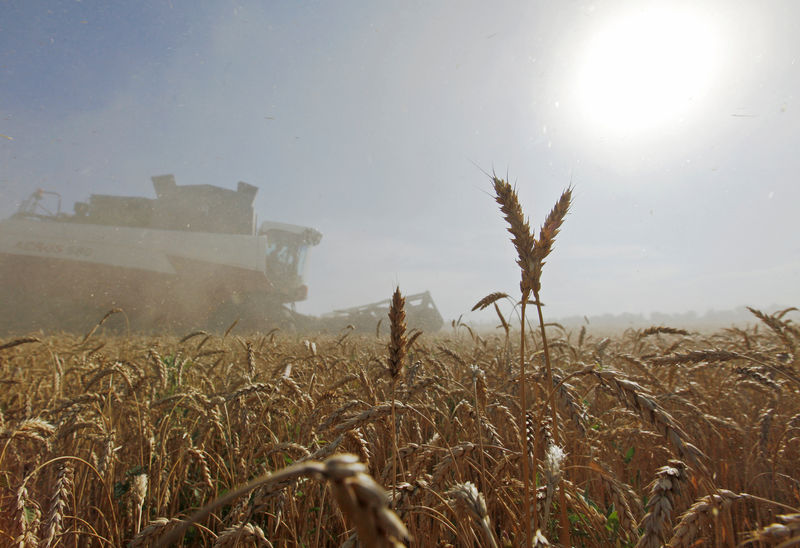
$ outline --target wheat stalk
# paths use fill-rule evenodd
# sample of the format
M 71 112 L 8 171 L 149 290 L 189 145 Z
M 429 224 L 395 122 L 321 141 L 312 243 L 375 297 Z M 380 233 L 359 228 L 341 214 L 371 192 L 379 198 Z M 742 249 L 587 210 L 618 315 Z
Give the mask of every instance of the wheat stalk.
M 557 235 L 571 204 L 572 198 L 572 188 L 567 188 L 562 194 L 558 201 L 547 217 L 540 230 L 540 236 L 534 243 L 532 272 L 533 284 L 531 288 L 533 295 L 538 317 L 547 374 L 547 385 L 552 387 L 553 383 L 552 365 L 539 293 L 541 288 L 541 275 L 545 260 L 552 250 Z M 571 544 L 568 518 L 564 491 L 562 486 L 559 494 L 560 498 L 561 530 L 560 540 L 562 544 L 569 546 Z M 556 444 L 560 443 L 559 425 L 554 394 L 550 394 L 549 403 L 554 432 L 554 439 Z
M 527 409 L 525 359 L 525 313 L 529 296 L 534 286 L 533 269 L 535 239 L 528 223 L 524 216 L 516 192 L 508 182 L 494 176 L 493 183 L 497 202 L 508 224 L 508 230 L 512 236 L 512 242 L 517 252 L 518 257 L 517 262 L 521 270 L 520 292 L 522 293 L 520 319 L 521 332 L 520 337 L 520 392 L 521 406 L 519 418 L 519 431 L 524 433 Z M 532 518 L 529 504 L 523 504 L 525 517 L 526 545 L 531 547 L 532 539 L 532 531 L 536 529 L 537 517 L 535 511 Z M 523 458 L 523 468 L 524 500 L 531 501 L 531 472 L 528 458 Z M 523 455 L 527 454 L 524 444 L 521 449 Z
M 388 366 L 391 383 L 391 410 L 392 424 L 393 462 L 392 497 L 394 498 L 394 487 L 397 481 L 397 470 L 398 456 L 396 403 L 395 398 L 397 381 L 402 371 L 407 349 L 405 309 L 404 311 L 405 300 L 397 287 L 393 295 L 388 315 L 390 323 L 390 334 Z

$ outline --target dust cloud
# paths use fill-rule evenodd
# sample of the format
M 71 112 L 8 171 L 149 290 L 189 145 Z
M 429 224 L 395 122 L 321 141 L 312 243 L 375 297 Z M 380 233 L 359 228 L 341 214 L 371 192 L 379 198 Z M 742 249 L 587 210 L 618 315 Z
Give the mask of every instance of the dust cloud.
M 151 0 L 106 8 L 56 0 L 3 6 L 0 55 L 5 100 L 0 121 L 0 264 L 4 329 L 90 329 L 112 309 L 103 326 L 124 329 L 226 330 L 246 328 L 250 318 L 271 318 L 267 328 L 317 328 L 324 319 L 342 327 L 377 324 L 396 285 L 415 300 L 429 325 L 497 325 L 494 311 L 470 312 L 473 303 L 494 290 L 514 294 L 520 281 L 515 256 L 486 174 L 494 171 L 515 183 L 532 227 L 538 227 L 562 189 L 574 184 L 576 198 L 544 273 L 542 298 L 552 319 L 613 317 L 669 320 L 693 310 L 699 318 L 748 305 L 769 311 L 797 304 L 800 248 L 796 227 L 800 133 L 794 27 L 800 7 L 792 1 L 743 5 L 709 1 L 692 14 L 721 40 L 704 96 L 681 97 L 681 113 L 654 117 L 662 125 L 638 134 L 621 126 L 605 132 L 580 112 L 594 97 L 579 87 L 590 41 L 621 21 L 636 21 L 637 2 L 552 4 L 513 2 L 500 7 L 479 2 L 348 7 L 299 3 L 279 6 L 249 0 L 191 6 Z M 605 72 L 629 76 L 624 66 Z M 513 315 L 513 303 L 506 302 L 501 312 Z

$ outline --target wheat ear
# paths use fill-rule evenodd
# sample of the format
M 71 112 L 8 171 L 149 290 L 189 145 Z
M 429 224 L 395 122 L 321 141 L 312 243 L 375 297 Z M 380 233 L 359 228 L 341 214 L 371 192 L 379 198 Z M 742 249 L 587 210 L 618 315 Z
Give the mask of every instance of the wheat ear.
M 757 543 L 775 543 L 782 542 L 781 546 L 793 546 L 800 543 L 800 513 L 777 515 L 777 521 L 769 525 L 752 532 L 748 535 L 743 544 Z
M 216 509 L 259 487 L 263 487 L 304 477 L 310 477 L 327 481 L 346 520 L 355 526 L 360 541 L 368 548 L 380 548 L 388 546 L 398 548 L 404 546 L 403 542 L 409 539 L 408 531 L 394 512 L 388 508 L 389 500 L 388 495 L 366 472 L 366 467 L 358 461 L 356 455 L 340 454 L 331 457 L 322 462 L 309 460 L 286 468 L 280 471 L 257 478 L 240 487 L 234 489 L 210 503 L 184 521 L 158 541 L 156 546 L 165 547 L 178 542 L 185 531 L 189 526 L 204 519 Z
M 245 523 L 225 529 L 217 538 L 213 544 L 213 548 L 233 548 L 237 546 L 249 546 L 251 543 L 261 547 L 272 547 L 272 543 L 267 540 L 263 531 L 258 525 L 254 525 L 250 523 Z
M 73 474 L 72 465 L 68 463 L 64 463 L 59 466 L 58 475 L 55 488 L 50 500 L 50 504 L 46 520 L 43 527 L 43 537 L 41 540 L 43 547 L 48 548 L 55 543 L 55 540 L 61 531 L 63 518 L 69 506 L 69 496 L 72 485 Z
M 509 226 L 507 230 L 512 234 L 512 242 L 518 254 L 517 264 L 521 267 L 522 277 L 520 288 L 523 295 L 530 293 L 534 286 L 533 271 L 535 239 L 528 222 L 525 218 L 516 191 L 507 181 L 494 176 L 492 180 L 496 196 L 496 202 L 500 205 L 500 209 Z
M 487 295 L 481 299 L 472 307 L 471 311 L 482 310 L 495 303 L 499 300 L 504 298 L 508 298 L 510 296 L 508 294 L 501 292 L 494 292 Z
M 167 518 L 161 517 L 153 520 L 134 537 L 129 544 L 129 548 L 137 548 L 147 546 L 152 546 L 162 537 L 183 523 L 183 520 L 176 518 Z
M 724 489 L 719 489 L 716 493 L 710 494 L 700 498 L 682 515 L 680 520 L 673 530 L 673 535 L 668 544 L 671 547 L 692 545 L 703 527 L 713 521 L 720 511 L 728 507 L 735 502 L 752 497 L 745 493 L 737 493 Z
M 660 468 L 656 473 L 656 477 L 650 487 L 651 497 L 647 506 L 648 512 L 644 517 L 640 525 L 643 532 L 636 546 L 638 548 L 659 548 L 664 545 L 671 520 L 671 516 L 676 500 L 681 494 L 681 488 L 687 481 L 686 466 L 682 461 L 670 460 L 668 465 Z
M 556 238 L 572 203 L 572 188 L 568 187 L 562 194 L 557 202 L 547 217 L 540 230 L 539 238 L 535 242 L 533 252 L 533 261 L 532 268 L 533 281 L 532 290 L 538 302 L 538 294 L 541 288 L 541 275 L 542 269 L 545 263 L 544 259 L 549 255 L 552 250 Z
M 457 510 L 464 510 L 479 526 L 486 541 L 488 546 L 494 548 L 498 547 L 494 534 L 491 529 L 490 521 L 484 497 L 471 482 L 464 482 L 466 483 L 456 484 L 446 493 L 450 499 L 454 502 Z

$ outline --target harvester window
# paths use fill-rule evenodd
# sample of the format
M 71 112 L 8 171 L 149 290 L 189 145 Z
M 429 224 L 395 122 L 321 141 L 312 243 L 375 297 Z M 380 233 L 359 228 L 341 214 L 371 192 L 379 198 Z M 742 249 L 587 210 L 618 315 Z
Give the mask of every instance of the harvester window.
M 297 252 L 297 266 L 296 271 L 298 275 L 302 276 L 305 271 L 305 264 L 308 246 L 304 245 L 299 245 Z
M 267 245 L 267 256 L 269 260 L 290 267 L 294 264 L 296 257 L 296 248 L 286 243 L 272 243 Z
M 268 235 L 268 239 L 266 251 L 267 259 L 267 268 L 273 271 L 284 275 L 295 276 L 301 274 L 305 256 L 304 247 L 296 235 L 280 231 L 270 231 Z

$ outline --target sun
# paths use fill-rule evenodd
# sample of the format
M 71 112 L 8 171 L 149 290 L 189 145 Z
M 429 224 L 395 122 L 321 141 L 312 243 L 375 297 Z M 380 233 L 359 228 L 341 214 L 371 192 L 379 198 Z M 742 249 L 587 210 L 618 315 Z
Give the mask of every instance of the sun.
M 588 41 L 579 66 L 573 90 L 581 125 L 607 135 L 637 136 L 679 123 L 702 103 L 714 78 L 717 66 L 718 40 L 713 25 L 699 14 L 673 9 L 651 7 L 611 19 Z

